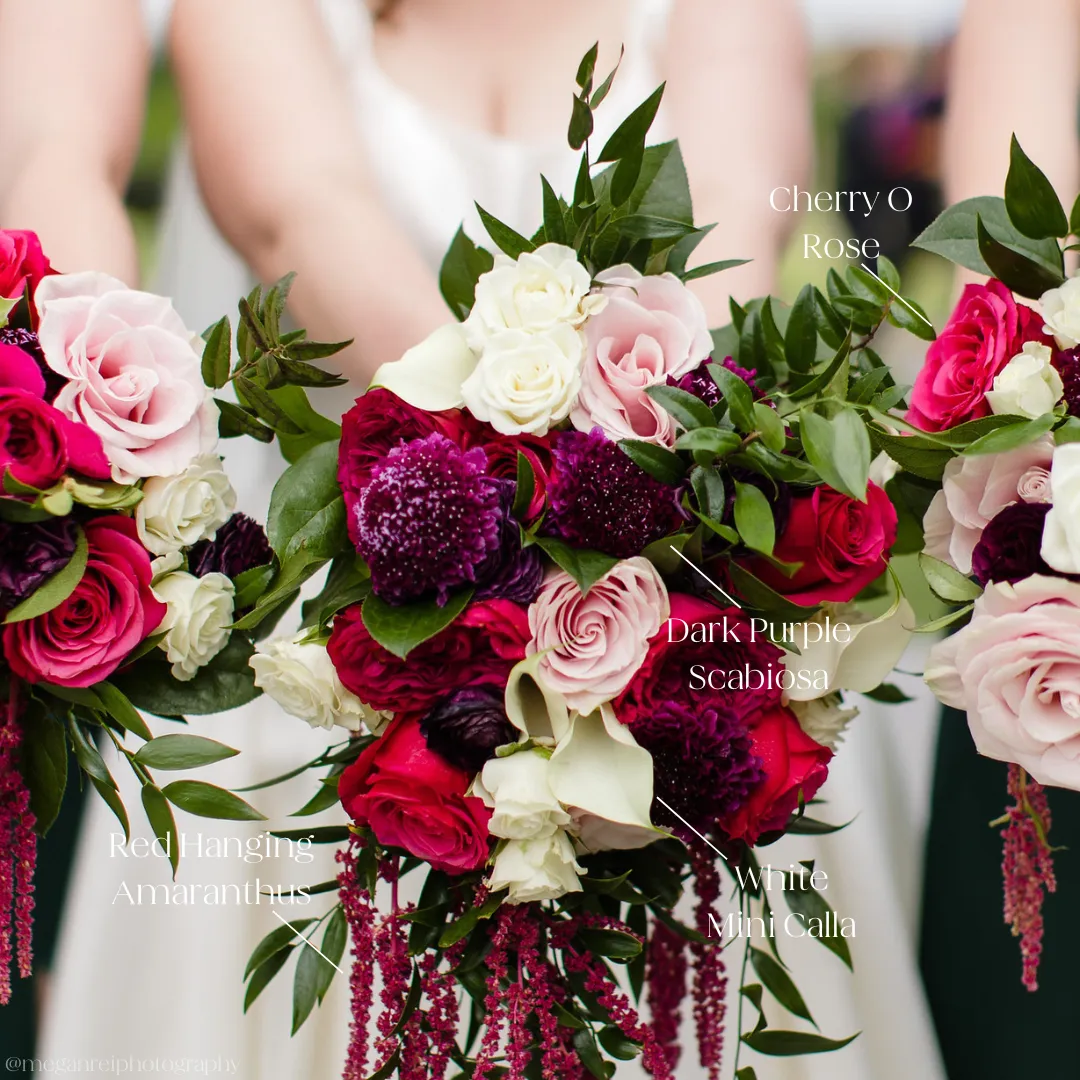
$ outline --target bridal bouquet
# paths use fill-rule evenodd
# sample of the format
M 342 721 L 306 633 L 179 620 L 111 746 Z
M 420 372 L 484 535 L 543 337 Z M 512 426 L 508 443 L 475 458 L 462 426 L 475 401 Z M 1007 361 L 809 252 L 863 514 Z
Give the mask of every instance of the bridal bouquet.
M 201 373 L 214 369 L 223 350 L 228 371 L 229 334 L 224 323 L 210 334 L 205 353 L 164 298 L 129 289 L 106 274 L 55 274 L 33 232 L 0 231 L 0 616 L 2 620 L 4 709 L 0 732 L 0 1004 L 9 1001 L 14 919 L 17 965 L 24 978 L 31 970 L 30 934 L 36 842 L 56 817 L 68 778 L 69 744 L 78 765 L 128 830 L 127 814 L 97 743 L 110 740 L 138 775 L 148 821 L 176 859 L 179 853 L 170 804 L 204 816 L 260 817 L 247 803 L 218 787 L 188 779 L 158 787 L 151 769 L 187 769 L 237 753 L 216 741 L 180 734 L 154 737 L 135 706 L 177 718 L 184 712 L 215 712 L 257 696 L 247 662 L 253 648 L 247 635 L 230 632 L 235 610 L 244 608 L 247 584 L 272 557 L 259 525 L 233 512 L 235 496 L 217 453 L 218 410 Z M 144 741 L 136 751 L 123 744 L 127 732 Z
M 951 207 L 919 239 L 917 244 L 991 277 L 987 284 L 967 286 L 949 322 L 928 353 L 913 390 L 907 421 L 883 446 L 907 472 L 904 482 L 912 506 L 925 505 L 923 567 L 932 590 L 957 609 L 938 623 L 963 625 L 934 648 L 926 669 L 926 681 L 944 703 L 965 711 L 978 752 L 1009 763 L 1008 790 L 1013 803 L 1004 818 L 1005 918 L 1021 941 L 1024 985 L 1034 991 L 1043 933 L 1041 908 L 1044 891 L 1055 888 L 1048 838 L 1050 817 L 1044 785 L 1080 789 L 1080 517 L 1080 280 L 1066 277 L 1062 240 L 1080 233 L 1080 199 L 1068 218 L 1052 187 L 1014 138 L 1005 198 L 976 198 Z M 1014 294 L 1036 301 L 1035 307 L 1014 299 Z
M 275 573 L 241 627 L 277 617 L 315 570 L 330 563 L 323 591 L 304 604 L 301 633 L 262 642 L 251 660 L 258 686 L 299 718 L 349 735 L 307 766 L 327 771 L 304 816 L 340 802 L 352 824 L 286 833 L 339 844 L 340 877 L 337 907 L 268 934 L 248 963 L 248 1006 L 296 951 L 293 1030 L 324 996 L 351 930 L 353 1023 L 346 1077 L 531 1077 L 611 1077 L 618 1061 L 640 1056 L 653 1076 L 674 1077 L 680 1053 L 679 1014 L 691 968 L 699 1057 L 713 1078 L 720 1075 L 727 979 L 723 946 L 752 911 L 768 929 L 743 951 L 741 992 L 759 1015 L 739 1041 L 765 1054 L 817 1053 L 847 1044 L 815 1033 L 768 1028 L 764 992 L 810 1023 L 812 1015 L 782 962 L 770 898 L 783 891 L 788 931 L 814 937 L 850 965 L 846 925 L 827 905 L 812 863 L 768 872 L 755 853 L 787 832 L 820 833 L 834 828 L 805 816 L 854 709 L 841 692 L 901 699 L 886 683 L 913 621 L 888 565 L 898 543 L 898 510 L 872 472 L 872 422 L 903 396 L 870 344 L 885 320 L 933 336 L 919 309 L 900 299 L 892 265 L 830 277 L 828 295 L 808 286 L 790 310 L 769 299 L 732 306 L 733 326 L 713 335 L 688 281 L 733 264 L 686 265 L 708 228 L 696 227 L 678 144 L 645 145 L 661 90 L 628 117 L 594 159 L 586 139 L 610 78 L 593 91 L 594 50 L 582 64 L 569 141 L 585 150 L 572 199 L 561 199 L 543 179 L 543 227 L 529 238 L 481 211 L 495 254 L 458 233 L 441 268 L 442 292 L 457 318 L 380 371 L 339 428 L 318 433 L 308 412 L 285 398 L 318 369 L 298 366 L 260 291 L 243 303 L 241 361 L 256 373 L 248 399 L 256 418 L 277 432 L 314 441 L 277 482 L 268 518 Z M 413 872 L 424 876 L 417 901 L 405 901 L 399 882 Z M 692 878 L 696 899 L 685 922 L 675 911 Z M 738 899 L 727 907 L 721 870 L 732 878 Z M 459 1032 L 459 990 L 465 992 L 467 1031 Z M 785 884 L 770 894 L 762 878 L 772 873 Z

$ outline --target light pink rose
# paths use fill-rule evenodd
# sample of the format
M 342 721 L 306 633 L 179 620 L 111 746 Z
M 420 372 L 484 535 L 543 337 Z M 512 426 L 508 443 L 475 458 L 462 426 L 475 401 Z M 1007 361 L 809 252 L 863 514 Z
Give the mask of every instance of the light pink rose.
M 1049 503 L 1053 502 L 1050 478 L 1050 472 L 1047 468 L 1040 466 L 1032 466 L 1021 477 L 1017 486 L 1017 492 L 1021 500 L 1028 503 Z
M 34 299 L 40 316 L 39 339 L 48 366 L 68 381 L 52 403 L 58 410 L 99 434 L 115 480 L 126 483 L 141 477 L 176 475 L 197 456 L 212 451 L 217 441 L 217 408 L 202 379 L 197 339 L 186 328 L 168 299 L 127 288 L 122 282 L 98 272 L 44 277 Z
M 586 715 L 625 689 L 647 656 L 649 640 L 659 632 L 671 613 L 667 591 L 654 566 L 642 556 L 620 561 L 583 596 L 572 576 L 560 570 L 550 573 L 528 613 L 532 638 L 526 650 L 530 655 L 547 650 L 539 665 L 544 682 L 552 689 L 564 695 L 569 706 Z
M 972 571 L 972 554 L 986 526 L 1001 510 L 1020 501 L 1046 501 L 1037 495 L 1038 486 L 1032 482 L 1032 469 L 1049 469 L 1054 449 L 1053 437 L 1047 435 L 1029 444 L 1004 453 L 956 457 L 946 465 L 943 477 L 943 489 L 935 495 L 924 518 L 925 548 L 928 554 L 948 563 L 966 575 Z
M 1036 575 L 1014 584 L 992 583 L 975 603 L 972 620 L 964 629 L 933 647 L 924 675 L 932 691 L 946 704 L 968 712 L 968 722 L 978 751 L 988 757 L 1021 765 L 1040 783 L 1080 790 L 1080 584 L 1061 578 Z
M 705 313 L 699 300 L 673 273 L 643 276 L 631 266 L 621 264 L 597 275 L 609 302 L 585 324 L 586 352 L 581 388 L 571 419 L 575 427 L 586 432 L 598 425 L 613 440 L 632 438 L 671 446 L 676 434 L 672 417 L 644 392 L 647 387 L 666 383 L 669 376 L 679 379 L 709 357 L 713 348 Z

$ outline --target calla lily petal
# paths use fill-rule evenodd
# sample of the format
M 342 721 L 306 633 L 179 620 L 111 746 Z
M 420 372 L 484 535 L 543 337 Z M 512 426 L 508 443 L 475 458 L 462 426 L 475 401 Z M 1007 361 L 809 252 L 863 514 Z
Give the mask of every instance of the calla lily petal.
M 447 324 L 435 330 L 422 342 L 406 351 L 399 360 L 381 365 L 375 374 L 371 386 L 388 389 L 410 405 L 430 412 L 463 407 L 462 385 L 476 367 L 479 357 L 469 348 L 463 327 L 456 322 Z
M 510 672 L 505 693 L 505 709 L 510 722 L 526 736 L 540 742 L 561 743 L 570 730 L 570 716 L 563 696 L 547 687 L 538 674 L 539 663 L 547 650 L 534 654 L 517 663 Z

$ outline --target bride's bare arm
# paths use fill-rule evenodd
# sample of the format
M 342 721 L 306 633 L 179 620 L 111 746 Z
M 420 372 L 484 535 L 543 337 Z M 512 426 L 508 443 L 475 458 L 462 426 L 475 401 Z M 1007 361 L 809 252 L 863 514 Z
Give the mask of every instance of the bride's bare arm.
M 317 337 L 336 339 L 354 337 L 357 343 L 338 365 L 357 383 L 365 383 L 380 362 L 393 359 L 448 317 L 433 275 L 382 207 L 365 162 L 343 75 L 312 0 L 177 0 L 172 29 L 172 48 L 199 178 L 207 203 L 220 229 L 261 277 L 269 281 L 292 269 L 298 273 L 292 296 L 295 317 Z
M 798 4 L 793 0 L 680 0 L 674 6 L 665 54 L 666 98 L 684 154 L 693 193 L 695 221 L 718 224 L 694 254 L 694 264 L 733 258 L 753 258 L 753 263 L 694 283 L 714 326 L 729 322 L 727 296 L 745 300 L 774 289 L 777 261 L 792 217 L 772 210 L 768 199 L 772 188 L 806 182 L 811 160 L 810 92 L 807 43 Z
M 5 43 L 0 79 L 0 226 L 37 230 L 55 266 L 64 271 L 103 269 L 135 285 L 138 274 L 136 248 L 122 198 L 140 136 L 149 54 L 138 0 L 0 0 L 0 41 Z

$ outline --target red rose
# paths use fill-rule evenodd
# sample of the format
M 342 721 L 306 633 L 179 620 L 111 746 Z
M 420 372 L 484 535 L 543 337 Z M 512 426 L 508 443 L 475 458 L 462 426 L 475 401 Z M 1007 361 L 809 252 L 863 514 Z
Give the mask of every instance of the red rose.
M 753 754 L 761 760 L 765 773 L 764 779 L 737 811 L 720 820 L 719 825 L 733 839 L 743 839 L 752 845 L 764 833 L 782 829 L 799 804 L 800 794 L 805 802 L 813 797 L 827 777 L 832 752 L 806 735 L 793 713 L 788 708 L 777 706 L 765 713 L 751 731 Z
M 356 823 L 370 827 L 381 844 L 401 848 L 447 873 L 463 873 L 483 866 L 489 855 L 487 823 L 491 814 L 480 799 L 464 797 L 473 778 L 428 749 L 416 717 L 400 717 L 342 773 L 338 791 L 345 810 Z
M 498 599 L 472 603 L 457 620 L 434 637 L 415 648 L 402 660 L 379 645 L 369 634 L 361 619 L 360 604 L 347 608 L 336 616 L 327 648 L 342 684 L 372 708 L 400 713 L 425 713 L 438 699 L 463 686 L 485 683 L 504 685 L 512 666 L 523 658 L 530 635 L 526 610 L 510 601 Z
M 737 608 L 721 609 L 698 597 L 682 594 L 670 594 L 670 619 L 650 642 L 648 653 L 625 691 L 613 703 L 617 718 L 632 728 L 640 720 L 649 718 L 661 704 L 680 700 L 697 709 L 708 703 L 746 718 L 779 704 L 781 695 L 777 677 L 782 668 L 782 651 L 759 634 L 752 638 L 749 618 Z M 714 689 L 708 685 L 709 673 L 713 670 L 760 673 L 762 686 L 755 689 L 758 679 L 751 674 L 748 689 L 720 688 L 720 678 L 713 679 Z M 694 632 L 699 636 L 712 636 L 712 641 L 693 641 Z M 701 688 L 699 674 L 707 681 Z M 704 635 L 702 627 L 712 628 Z
M 517 456 L 520 451 L 530 463 L 534 477 L 534 490 L 524 520 L 531 520 L 539 515 L 544 506 L 549 479 L 553 466 L 550 443 L 548 439 L 526 433 L 508 436 L 500 434 L 484 425 L 485 431 L 473 436 L 471 445 L 481 445 L 488 457 L 487 473 L 494 477 L 515 480 L 517 475 Z
M 869 483 L 866 504 L 823 485 L 806 494 L 792 499 L 788 523 L 774 550 L 776 560 L 803 565 L 791 577 L 764 559 L 752 559 L 747 567 L 769 586 L 795 603 L 810 607 L 826 601 L 847 602 L 886 571 L 888 553 L 897 535 L 897 515 L 892 502 L 879 486 Z
M 462 447 L 475 444 L 474 433 L 479 424 L 460 410 L 447 410 L 440 412 L 426 412 L 407 403 L 385 388 L 378 387 L 367 391 L 342 418 L 342 431 L 339 449 L 338 481 L 344 496 L 349 534 L 353 542 L 357 541 L 354 509 L 376 463 L 402 442 L 425 437 L 438 431 Z
M 30 391 L 13 387 L 0 388 L 0 474 L 5 470 L 18 482 L 43 490 L 57 483 L 69 469 L 93 478 L 109 479 L 110 468 L 98 436 L 89 427 L 70 420 L 52 406 Z
M 71 595 L 57 607 L 38 617 L 7 625 L 3 633 L 4 654 L 15 674 L 31 682 L 46 681 L 64 686 L 87 687 L 107 678 L 134 648 L 155 630 L 166 614 L 166 605 L 157 600 L 150 587 L 152 574 L 149 555 L 138 540 L 135 524 L 130 518 L 114 515 L 91 520 L 84 527 L 89 554 L 83 577 Z
M 1042 333 L 1043 319 L 1037 312 L 1016 302 L 1006 286 L 993 278 L 985 285 L 970 284 L 965 289 L 949 321 L 928 350 L 925 362 L 916 379 L 906 420 L 924 431 L 940 431 L 990 414 L 991 410 L 985 398 L 986 391 L 992 389 L 994 378 L 1021 349 L 1025 341 L 1036 340 L 1052 346 L 1052 340 Z
M 44 255 L 37 235 L 29 231 L 0 229 L 0 297 L 12 299 L 21 297 L 28 286 L 32 294 L 41 278 L 54 272 Z

